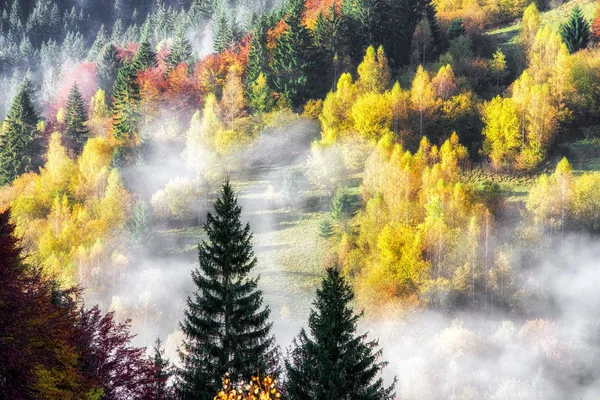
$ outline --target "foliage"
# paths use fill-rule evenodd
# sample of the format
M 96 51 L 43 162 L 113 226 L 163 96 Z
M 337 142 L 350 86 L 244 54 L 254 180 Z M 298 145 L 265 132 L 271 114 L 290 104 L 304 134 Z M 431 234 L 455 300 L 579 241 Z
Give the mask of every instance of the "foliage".
M 277 382 L 272 377 L 268 376 L 264 377 L 261 380 L 260 376 L 252 376 L 250 380 L 247 384 L 243 381 L 236 385 L 231 382 L 228 372 L 222 379 L 223 383 L 222 388 L 214 398 L 214 400 L 271 400 L 283 398 L 276 386 Z
M 573 9 L 569 20 L 565 24 L 561 26 L 561 36 L 571 54 L 581 49 L 586 47 L 589 41 L 590 33 L 590 28 L 588 23 L 583 16 L 580 8 L 576 5 Z
M 33 170 L 38 162 L 37 146 L 40 145 L 35 141 L 38 135 L 37 124 L 39 118 L 32 102 L 32 90 L 29 82 L 25 81 L 21 86 L 8 115 L 3 128 L 2 142 L 0 144 L 0 185 L 10 184 L 15 178 L 24 173 Z
M 366 399 L 394 399 L 394 384 L 385 388 L 382 378 L 377 376 L 387 364 L 378 360 L 382 357 L 382 351 L 378 349 L 377 341 L 367 341 L 367 335 L 356 335 L 357 323 L 362 314 L 355 314 L 349 306 L 354 297 L 351 287 L 336 267 L 330 267 L 326 271 L 309 316 L 310 335 L 303 329 L 295 340 L 285 362 L 288 380 L 285 389 L 286 396 L 292 399 L 319 398 L 328 399 L 353 398 L 359 396 Z
M 87 140 L 89 132 L 86 126 L 87 116 L 85 105 L 76 83 L 71 90 L 68 101 L 65 120 L 66 125 L 65 140 L 68 148 L 75 157 L 80 154 Z
M 114 289 L 114 281 L 110 285 L 109 272 L 97 268 L 119 248 L 118 233 L 123 230 L 129 213 L 129 195 L 124 188 L 117 171 L 109 169 L 113 148 L 104 138 L 89 139 L 78 161 L 70 159 L 61 143 L 61 135 L 53 134 L 50 140 L 46 164 L 39 174 L 24 174 L 2 191 L 1 208 L 12 207 L 12 219 L 16 226 L 16 231 L 23 239 L 24 247 L 32 261 L 46 272 L 60 278 L 66 285 L 78 282 L 88 287 L 94 286 L 106 290 Z
M 257 289 L 258 280 L 247 277 L 256 264 L 251 244 L 252 236 L 249 225 L 243 227 L 240 220 L 241 210 L 230 184 L 227 180 L 222 189 L 221 195 L 215 204 L 215 214 L 208 213 L 205 228 L 209 241 L 199 244 L 200 267 L 191 274 L 197 289 L 192 299 L 188 298 L 184 321 L 181 326 L 186 338 L 181 355 L 183 366 L 179 373 L 178 390 L 182 396 L 210 396 L 218 390 L 222 370 L 229 371 L 235 382 L 255 371 L 273 371 L 276 364 L 276 354 L 274 348 L 274 338 L 270 333 L 272 325 L 268 321 L 271 310 L 262 306 L 262 292 Z

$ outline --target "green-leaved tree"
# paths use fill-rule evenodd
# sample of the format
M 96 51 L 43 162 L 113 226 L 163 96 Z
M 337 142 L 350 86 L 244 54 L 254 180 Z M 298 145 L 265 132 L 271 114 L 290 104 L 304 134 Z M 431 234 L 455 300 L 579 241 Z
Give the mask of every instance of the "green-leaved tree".
M 367 335 L 356 335 L 357 321 L 363 314 L 355 314 L 349 304 L 353 301 L 354 296 L 350 286 L 336 267 L 329 267 L 319 289 L 309 316 L 309 327 L 310 335 L 303 329 L 294 343 L 285 363 L 287 374 L 286 397 L 292 400 L 316 399 L 323 400 L 355 399 L 368 400 L 385 400 L 394 398 L 395 381 L 390 387 L 386 387 L 380 374 L 387 363 L 379 361 L 382 355 L 382 350 L 378 348 L 378 341 L 367 341 Z
M 215 202 L 215 214 L 208 213 L 204 228 L 209 239 L 199 244 L 199 268 L 192 272 L 192 277 L 197 289 L 187 301 L 184 320 L 181 324 L 185 339 L 181 356 L 183 366 L 179 373 L 177 388 L 181 399 L 211 399 L 221 386 L 221 377 L 228 371 L 233 382 L 259 374 L 272 374 L 277 364 L 277 353 L 274 347 L 274 337 L 271 333 L 272 325 L 269 321 L 270 308 L 263 306 L 262 292 L 257 289 L 258 279 L 249 276 L 257 262 L 251 246 L 252 236 L 249 225 L 241 225 L 241 209 L 228 180 L 224 185 L 219 199 Z
M 37 124 L 39 118 L 32 101 L 31 96 L 31 87 L 29 81 L 25 81 L 21 86 L 13 102 L 7 118 L 4 122 L 5 126 L 0 145 L 0 185 L 9 184 L 20 175 L 33 169 L 35 165 L 36 159 L 39 155 L 36 140 L 38 135 Z

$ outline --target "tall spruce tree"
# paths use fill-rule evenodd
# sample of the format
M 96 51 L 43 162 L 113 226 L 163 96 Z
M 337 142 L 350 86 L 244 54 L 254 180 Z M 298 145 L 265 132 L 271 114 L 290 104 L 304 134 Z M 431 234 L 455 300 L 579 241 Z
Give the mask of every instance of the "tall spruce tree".
M 207 21 L 212 17 L 213 13 L 213 5 L 211 0 L 193 0 L 188 12 L 189 18 L 192 24 L 196 24 L 198 20 L 202 20 Z
M 590 29 L 589 24 L 583 15 L 580 6 L 575 6 L 568 21 L 561 26 L 561 36 L 571 54 L 586 47 L 590 38 Z
M 97 60 L 100 55 L 101 55 L 104 48 L 108 43 L 109 38 L 108 37 L 103 23 L 99 29 L 96 38 L 88 52 L 88 56 L 87 57 L 89 61 L 93 61 Z
M 304 0 L 290 0 L 288 6 L 284 20 L 287 26 L 287 30 L 282 34 L 277 39 L 272 61 L 272 65 L 273 75 L 272 80 L 274 88 L 289 100 L 291 101 L 294 106 L 298 106 L 306 99 L 307 95 L 305 88 L 308 82 L 308 76 L 311 66 L 310 56 L 312 52 L 311 45 L 312 42 L 309 31 L 303 24 L 305 12 Z
M 118 56 L 118 50 L 114 44 L 108 43 L 104 48 L 96 65 L 96 74 L 99 80 L 99 86 L 107 93 L 111 93 L 120 68 L 124 65 Z
M 263 14 L 257 24 L 252 36 L 248 58 L 248 62 L 246 70 L 246 82 L 249 89 L 261 73 L 267 78 L 268 64 L 268 57 L 265 40 L 265 36 L 268 28 L 266 16 Z
M 136 70 L 141 71 L 151 67 L 156 67 L 158 64 L 157 55 L 152 49 L 151 44 L 147 41 L 143 41 L 140 45 L 139 49 L 135 56 L 133 60 L 133 65 Z
M 31 84 L 26 80 L 21 86 L 13 102 L 8 115 L 5 121 L 5 131 L 1 138 L 0 149 L 0 185 L 9 184 L 20 175 L 33 169 L 39 156 L 39 151 L 36 140 L 38 135 L 37 124 L 39 117 L 34 107 L 31 97 Z
M 188 66 L 190 66 L 192 62 L 192 54 L 193 50 L 191 45 L 185 36 L 185 32 L 182 24 L 178 29 L 176 35 L 175 40 L 168 56 L 166 57 L 165 62 L 169 70 L 173 69 L 178 65 L 183 62 L 187 63 Z
M 84 147 L 89 135 L 89 131 L 86 126 L 87 114 L 84 102 L 81 94 L 76 83 L 75 83 L 71 89 L 67 104 L 65 121 L 66 125 L 65 140 L 66 138 L 67 146 L 72 156 L 76 156 L 80 154 Z
M 366 335 L 356 335 L 357 321 L 363 314 L 355 315 L 349 305 L 354 296 L 351 288 L 337 268 L 329 267 L 326 273 L 309 316 L 310 337 L 303 328 L 296 340 L 285 362 L 287 374 L 286 397 L 292 400 L 316 399 L 323 400 L 355 399 L 370 400 L 382 400 L 393 399 L 395 383 L 386 388 L 382 378 L 378 376 L 387 363 L 378 361 L 382 355 L 382 350 L 378 349 L 377 341 L 367 341 Z
M 139 108 L 140 92 L 136 77 L 137 71 L 132 64 L 127 64 L 120 69 L 113 89 L 113 106 L 112 110 L 113 120 L 113 130 L 115 138 L 124 140 L 137 139 L 141 117 Z
M 228 48 L 234 40 L 233 33 L 231 30 L 231 25 L 229 24 L 227 16 L 223 8 L 216 23 L 215 28 L 213 43 L 213 48 L 216 53 L 221 53 Z
M 354 60 L 359 60 L 368 46 L 374 46 L 383 45 L 393 68 L 397 68 L 409 62 L 412 37 L 416 27 L 424 14 L 424 10 L 431 1 L 427 0 L 348 0 L 343 3 L 344 27 L 345 34 L 350 38 L 351 54 Z
M 272 325 L 269 321 L 270 309 L 263 306 L 262 292 L 257 289 L 258 279 L 248 277 L 257 262 L 252 249 L 250 227 L 241 223 L 241 210 L 230 184 L 227 180 L 215 205 L 215 214 L 208 213 L 204 228 L 209 239 L 199 245 L 199 268 L 192 272 L 192 278 L 198 290 L 187 301 L 187 307 L 181 328 L 186 337 L 181 355 L 183 367 L 179 372 L 178 389 L 181 399 L 211 399 L 221 386 L 221 377 L 228 371 L 233 382 L 261 373 L 272 373 L 277 364 L 277 354 L 274 345 L 274 337 L 271 333 Z
M 162 342 L 160 338 L 157 338 L 153 347 L 154 355 L 151 359 L 152 365 L 150 376 L 150 382 L 149 387 L 146 391 L 147 398 L 157 400 L 170 400 L 175 398 L 172 388 L 169 385 L 169 381 L 172 375 L 172 368 L 169 359 L 165 358 L 165 351 L 162 346 Z

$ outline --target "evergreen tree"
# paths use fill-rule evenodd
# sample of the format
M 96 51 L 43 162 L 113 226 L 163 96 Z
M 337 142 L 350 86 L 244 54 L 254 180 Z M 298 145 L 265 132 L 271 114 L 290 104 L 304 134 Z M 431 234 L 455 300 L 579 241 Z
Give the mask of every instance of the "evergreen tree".
M 173 69 L 175 67 L 184 61 L 189 67 L 192 63 L 192 47 L 191 45 L 185 36 L 183 26 L 180 26 L 177 32 L 175 40 L 169 54 L 165 60 L 165 62 L 169 70 Z
M 230 46 L 233 41 L 233 34 L 226 15 L 224 10 L 221 10 L 221 13 L 217 22 L 215 28 L 213 43 L 214 51 L 217 53 L 221 53 Z
M 586 47 L 590 38 L 590 29 L 589 24 L 583 15 L 579 6 L 575 6 L 572 11 L 570 18 L 566 23 L 561 26 L 561 36 L 571 54 Z
M 311 51 L 311 39 L 309 31 L 303 24 L 305 12 L 304 0 L 290 0 L 284 20 L 287 26 L 287 30 L 277 38 L 276 44 L 272 62 L 273 75 L 272 79 L 275 90 L 291 101 L 294 106 L 299 106 L 305 99 L 307 94 L 305 90 L 308 80 L 308 74 L 311 67 L 310 55 Z
M 378 361 L 382 355 L 382 350 L 378 349 L 378 341 L 367 341 L 366 335 L 356 335 L 357 321 L 363 314 L 355 315 L 348 304 L 355 298 L 351 288 L 335 266 L 327 270 L 309 316 L 310 337 L 303 328 L 285 361 L 288 380 L 286 390 L 287 397 L 291 400 L 317 399 L 324 400 L 355 399 L 365 399 L 380 400 L 393 399 L 395 383 L 386 389 L 382 378 L 378 376 L 387 363 Z
M 121 19 L 119 18 L 120 19 L 116 19 L 113 25 L 111 35 L 111 42 L 123 45 L 124 31 L 123 24 Z
M 180 325 L 186 337 L 184 351 L 181 355 L 183 366 L 179 374 L 178 388 L 181 399 L 212 399 L 221 385 L 221 378 L 225 372 L 229 372 L 232 381 L 238 381 L 258 373 L 272 373 L 276 363 L 276 351 L 274 347 L 274 338 L 271 334 L 272 324 L 268 322 L 270 309 L 263 306 L 262 292 L 257 289 L 258 280 L 248 277 L 257 262 L 251 246 L 252 235 L 248 223 L 244 227 L 241 222 L 241 210 L 228 180 L 223 186 L 220 198 L 215 203 L 215 214 L 208 213 L 204 228 L 209 240 L 199 245 L 199 268 L 192 272 L 192 276 L 197 289 L 192 298 L 188 298 L 184 322 Z
M 108 39 L 104 24 L 102 24 L 99 29 L 95 40 L 90 49 L 88 53 L 88 60 L 93 61 L 97 60 L 100 55 L 101 55 L 104 48 L 108 44 Z
M 273 92 L 268 85 L 267 80 L 263 73 L 261 72 L 258 77 L 250 86 L 249 91 L 248 89 L 249 104 L 252 110 L 257 113 L 266 113 L 272 111 L 275 105 L 275 102 L 273 96 Z
M 324 238 L 327 239 L 334 235 L 334 226 L 332 222 L 329 218 L 326 219 L 322 220 L 319 225 L 319 235 Z
M 312 32 L 314 46 L 317 55 L 316 59 L 320 64 L 315 68 L 321 71 L 311 83 L 315 88 L 317 93 L 317 97 L 325 97 L 328 90 L 334 90 L 336 82 L 339 80 L 340 73 L 336 59 L 336 53 L 345 51 L 346 45 L 344 37 L 342 19 L 333 5 L 326 14 L 322 12 L 318 14 L 315 24 L 315 28 Z
M 117 48 L 112 43 L 108 43 L 102 52 L 101 56 L 96 65 L 96 74 L 99 80 L 99 85 L 106 93 L 110 93 L 113 87 L 119 71 L 123 64 L 119 57 Z
M 83 149 L 88 138 L 89 132 L 86 126 L 87 116 L 85 105 L 77 84 L 74 84 L 71 90 L 68 100 L 66 111 L 66 131 L 65 138 L 67 142 L 67 147 L 74 156 L 79 155 Z
M 15 37 L 20 37 L 23 32 L 23 17 L 21 8 L 19 0 L 14 0 L 11 6 L 9 17 L 9 26 L 8 24 L 9 29 L 14 36 Z
M 334 220 L 346 221 L 352 217 L 354 213 L 354 202 L 352 196 L 347 188 L 339 188 L 335 193 L 333 197 L 332 202 L 331 215 Z
M 112 111 L 113 117 L 113 131 L 115 138 L 127 140 L 131 139 L 134 140 L 139 139 L 138 134 L 139 126 L 141 117 L 139 109 L 139 102 L 140 98 L 139 87 L 136 77 L 136 70 L 131 64 L 127 64 L 120 69 L 113 89 L 113 107 Z
M 262 15 L 252 35 L 248 57 L 248 62 L 246 70 L 246 82 L 249 89 L 259 76 L 262 73 L 266 78 L 268 69 L 268 57 L 265 41 L 265 36 L 268 28 L 266 24 L 266 17 Z
M 143 41 L 140 45 L 139 49 L 135 56 L 133 61 L 133 65 L 136 70 L 141 71 L 151 67 L 156 67 L 158 64 L 157 55 L 152 49 L 151 44 L 147 41 Z
M 168 400 L 174 398 L 172 391 L 168 384 L 172 374 L 169 360 L 165 358 L 165 354 L 161 339 L 157 338 L 154 345 L 154 355 L 151 360 L 153 365 L 152 366 L 150 380 L 150 389 L 147 394 L 147 398 L 155 400 Z
M 188 13 L 190 21 L 194 24 L 199 20 L 208 20 L 212 17 L 213 13 L 213 8 L 211 0 L 193 0 Z
M 25 81 L 21 86 L 14 100 L 8 115 L 5 121 L 5 129 L 0 146 L 0 185 L 5 185 L 10 183 L 21 174 L 32 170 L 35 166 L 39 154 L 37 154 L 38 147 L 36 141 L 38 135 L 37 124 L 39 117 L 34 107 L 31 97 L 31 87 L 29 81 Z
M 376 46 L 383 45 L 393 68 L 397 68 L 409 62 L 410 58 L 412 37 L 416 27 L 424 14 L 424 10 L 431 1 L 413 0 L 348 0 L 343 3 L 344 26 L 344 34 L 348 36 L 352 45 L 350 51 L 352 57 L 356 60 L 360 59 L 366 48 L 371 45 Z

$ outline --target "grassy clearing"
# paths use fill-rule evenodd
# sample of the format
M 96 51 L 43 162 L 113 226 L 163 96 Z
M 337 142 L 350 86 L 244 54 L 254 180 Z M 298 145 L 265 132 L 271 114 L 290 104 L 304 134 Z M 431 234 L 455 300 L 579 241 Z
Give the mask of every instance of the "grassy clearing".
M 563 145 L 561 149 L 563 154 L 565 155 L 573 167 L 574 171 L 578 174 L 586 172 L 600 172 L 600 140 L 596 139 L 590 140 L 582 140 Z
M 564 23 L 568 18 L 573 8 L 578 5 L 582 10 L 583 14 L 590 23 L 592 22 L 595 16 L 598 3 L 596 0 L 573 0 L 563 4 L 559 7 L 541 14 L 542 23 L 549 25 L 556 31 L 560 30 L 560 25 Z
M 466 177 L 467 182 L 471 183 L 475 187 L 476 187 L 486 182 L 491 182 L 497 184 L 500 189 L 500 196 L 508 202 L 521 202 L 525 200 L 537 178 L 530 176 L 517 176 L 493 173 L 479 169 L 470 172 Z

